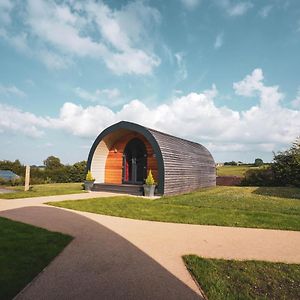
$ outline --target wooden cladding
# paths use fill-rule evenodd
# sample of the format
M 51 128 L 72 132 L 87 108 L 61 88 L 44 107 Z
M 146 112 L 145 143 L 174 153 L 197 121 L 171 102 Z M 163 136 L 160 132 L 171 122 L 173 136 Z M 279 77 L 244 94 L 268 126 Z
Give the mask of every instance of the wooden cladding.
M 164 172 L 164 194 L 169 195 L 185 193 L 193 191 L 203 187 L 216 186 L 216 180 L 215 163 L 210 153 L 206 148 L 199 144 L 182 139 L 166 134 L 150 129 L 148 129 L 155 138 L 159 145 L 163 157 L 165 174 Z
M 136 132 L 132 132 L 126 134 L 122 136 L 113 144 L 109 150 L 106 161 L 105 168 L 105 178 L 104 182 L 111 184 L 122 184 L 122 177 L 123 157 L 123 153 L 126 146 L 128 142 L 134 138 L 139 138 L 145 145 L 147 153 L 147 174 L 150 168 L 156 181 L 158 177 L 158 168 L 156 158 L 154 157 L 154 153 L 151 145 L 143 135 Z

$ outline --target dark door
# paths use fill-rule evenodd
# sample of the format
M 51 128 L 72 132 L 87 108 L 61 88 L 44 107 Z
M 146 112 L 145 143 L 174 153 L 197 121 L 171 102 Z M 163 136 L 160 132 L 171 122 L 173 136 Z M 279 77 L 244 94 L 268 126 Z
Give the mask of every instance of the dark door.
M 135 138 L 128 142 L 125 148 L 123 156 L 123 183 L 134 184 L 142 184 L 146 177 L 147 163 L 147 155 L 146 148 L 143 142 L 139 138 Z

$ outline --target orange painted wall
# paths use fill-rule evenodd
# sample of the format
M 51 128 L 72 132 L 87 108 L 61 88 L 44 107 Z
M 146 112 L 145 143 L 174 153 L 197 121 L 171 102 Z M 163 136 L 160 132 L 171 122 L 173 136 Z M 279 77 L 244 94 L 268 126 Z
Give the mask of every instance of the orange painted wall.
M 155 157 L 153 157 L 153 150 L 151 145 L 144 136 L 138 133 L 133 132 L 123 136 L 113 145 L 109 151 L 106 161 L 105 170 L 105 183 L 116 184 L 122 184 L 122 172 L 123 152 L 127 144 L 130 140 L 134 138 L 138 138 L 143 141 L 146 147 L 147 155 L 147 174 L 151 168 L 154 179 L 157 181 L 158 176 L 158 172 L 157 161 Z

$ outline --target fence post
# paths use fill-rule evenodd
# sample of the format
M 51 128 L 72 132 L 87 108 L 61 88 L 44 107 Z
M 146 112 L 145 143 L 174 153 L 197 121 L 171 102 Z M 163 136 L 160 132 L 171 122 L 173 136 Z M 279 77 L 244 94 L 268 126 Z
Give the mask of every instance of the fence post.
M 26 165 L 25 178 L 25 186 L 24 190 L 27 191 L 29 190 L 30 182 L 30 166 L 28 165 Z

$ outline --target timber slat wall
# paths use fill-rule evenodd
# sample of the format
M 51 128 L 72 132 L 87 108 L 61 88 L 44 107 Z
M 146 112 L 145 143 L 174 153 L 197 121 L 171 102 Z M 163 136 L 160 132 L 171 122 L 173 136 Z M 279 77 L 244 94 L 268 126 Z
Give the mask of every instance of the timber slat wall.
M 155 130 L 149 129 L 149 130 L 158 142 L 163 157 L 165 174 L 164 191 L 165 195 L 179 194 L 189 192 L 204 187 L 216 186 L 216 180 L 215 163 L 210 153 L 206 148 L 199 144 L 178 138 Z

